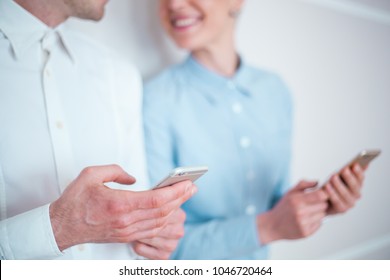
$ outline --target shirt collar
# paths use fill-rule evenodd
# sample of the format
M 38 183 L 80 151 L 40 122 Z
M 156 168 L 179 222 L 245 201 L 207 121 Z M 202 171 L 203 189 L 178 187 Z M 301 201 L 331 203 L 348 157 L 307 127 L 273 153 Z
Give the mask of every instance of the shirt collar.
M 63 24 L 53 29 L 48 26 L 12 0 L 0 0 L 0 29 L 10 42 L 12 48 L 16 58 L 18 59 L 22 57 L 27 50 L 34 44 L 38 42 L 48 34 L 53 32 L 57 32 L 64 48 L 74 62 L 74 58 L 67 42 L 66 35 L 64 31 Z
M 250 69 L 247 65 L 245 61 L 240 57 L 240 64 L 235 74 L 231 77 L 226 77 L 218 74 L 208 69 L 198 62 L 196 60 L 191 54 L 184 63 L 184 67 L 187 72 L 199 82 L 206 85 L 217 88 L 224 88 L 233 86 L 237 88 L 240 92 L 249 97 L 251 96 L 251 92 L 249 87 L 250 83 Z

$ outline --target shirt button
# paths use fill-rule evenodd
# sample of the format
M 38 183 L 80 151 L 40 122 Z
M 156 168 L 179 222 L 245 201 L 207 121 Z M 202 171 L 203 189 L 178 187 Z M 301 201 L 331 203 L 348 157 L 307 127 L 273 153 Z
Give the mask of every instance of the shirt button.
M 56 122 L 56 127 L 61 130 L 62 128 L 63 130 L 64 124 L 63 126 L 63 122 L 59 121 Z
M 45 69 L 45 75 L 48 77 L 52 76 L 51 75 L 51 73 L 49 69 Z
M 81 244 L 77 246 L 79 251 L 81 252 L 85 250 L 85 245 L 83 244 Z
M 242 112 L 242 107 L 240 103 L 235 103 L 234 105 L 233 103 L 232 109 L 235 114 L 238 114 Z
M 256 213 L 256 208 L 255 206 L 251 204 L 252 205 L 249 205 L 247 206 L 245 211 L 247 215 L 252 215 Z
M 247 137 L 242 137 L 240 140 L 240 146 L 243 148 L 248 148 L 251 144 L 251 140 Z

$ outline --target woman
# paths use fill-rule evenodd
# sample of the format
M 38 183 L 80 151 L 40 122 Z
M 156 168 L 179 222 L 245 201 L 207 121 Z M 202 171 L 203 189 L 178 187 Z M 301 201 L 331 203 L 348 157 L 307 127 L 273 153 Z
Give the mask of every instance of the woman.
M 324 188 L 308 192 L 317 182 L 302 181 L 289 191 L 289 169 L 291 150 L 292 103 L 288 89 L 277 75 L 250 66 L 237 55 L 234 42 L 234 30 L 243 0 L 160 0 L 160 13 L 163 24 L 168 34 L 178 46 L 189 51 L 191 55 L 180 65 L 169 68 L 147 84 L 145 91 L 144 114 L 148 163 L 152 182 L 156 182 L 174 167 L 181 166 L 209 165 L 209 172 L 198 181 L 199 193 L 183 206 L 187 216 L 186 233 L 173 257 L 180 259 L 263 259 L 267 257 L 267 244 L 280 239 L 297 239 L 313 234 L 320 227 L 322 219 L 328 214 L 342 212 L 350 208 L 359 196 L 364 172 L 357 166 L 343 170 L 342 174 L 345 184 L 336 174 Z

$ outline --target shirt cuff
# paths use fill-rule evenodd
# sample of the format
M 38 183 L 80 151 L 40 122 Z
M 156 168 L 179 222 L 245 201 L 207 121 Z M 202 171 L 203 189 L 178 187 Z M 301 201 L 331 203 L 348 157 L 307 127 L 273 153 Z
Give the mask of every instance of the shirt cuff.
M 2 231 L 0 236 L 1 244 L 2 257 L 6 259 L 52 259 L 63 255 L 56 243 L 50 220 L 49 209 L 50 204 L 48 204 L 43 206 L 2 221 L 1 222 Z
M 260 242 L 259 238 L 257 224 L 257 220 L 256 215 L 246 215 L 242 217 L 241 216 L 240 222 L 241 224 L 236 226 L 239 227 L 246 228 L 247 230 L 246 234 L 244 235 L 243 242 L 245 247 L 250 248 L 253 250 L 256 250 L 262 246 L 264 245 Z

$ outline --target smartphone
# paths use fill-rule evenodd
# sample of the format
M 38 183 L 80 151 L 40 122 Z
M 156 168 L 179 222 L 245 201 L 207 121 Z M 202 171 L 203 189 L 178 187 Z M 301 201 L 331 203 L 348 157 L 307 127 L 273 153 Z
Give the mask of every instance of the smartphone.
M 364 150 L 359 153 L 347 166 L 351 167 L 352 166 L 357 163 L 363 168 L 366 168 L 370 162 L 378 156 L 379 156 L 381 152 L 382 151 L 378 149 L 374 149 L 372 150 Z
M 195 167 L 179 167 L 174 169 L 163 179 L 156 184 L 153 188 L 154 189 L 160 188 L 172 185 L 173 184 L 187 180 L 189 180 L 193 182 L 203 175 L 208 171 L 208 167 L 206 166 L 197 166 Z
M 376 149 L 365 149 L 367 150 L 362 150 L 360 153 L 344 166 L 341 170 L 345 167 L 351 167 L 355 164 L 358 163 L 362 168 L 366 168 L 370 162 L 378 156 L 380 155 L 381 151 L 382 150 Z M 340 179 L 345 183 L 342 177 L 340 175 Z M 330 180 L 328 179 L 323 182 L 327 182 Z M 319 186 L 324 186 L 325 184 L 325 183 L 321 185 Z

